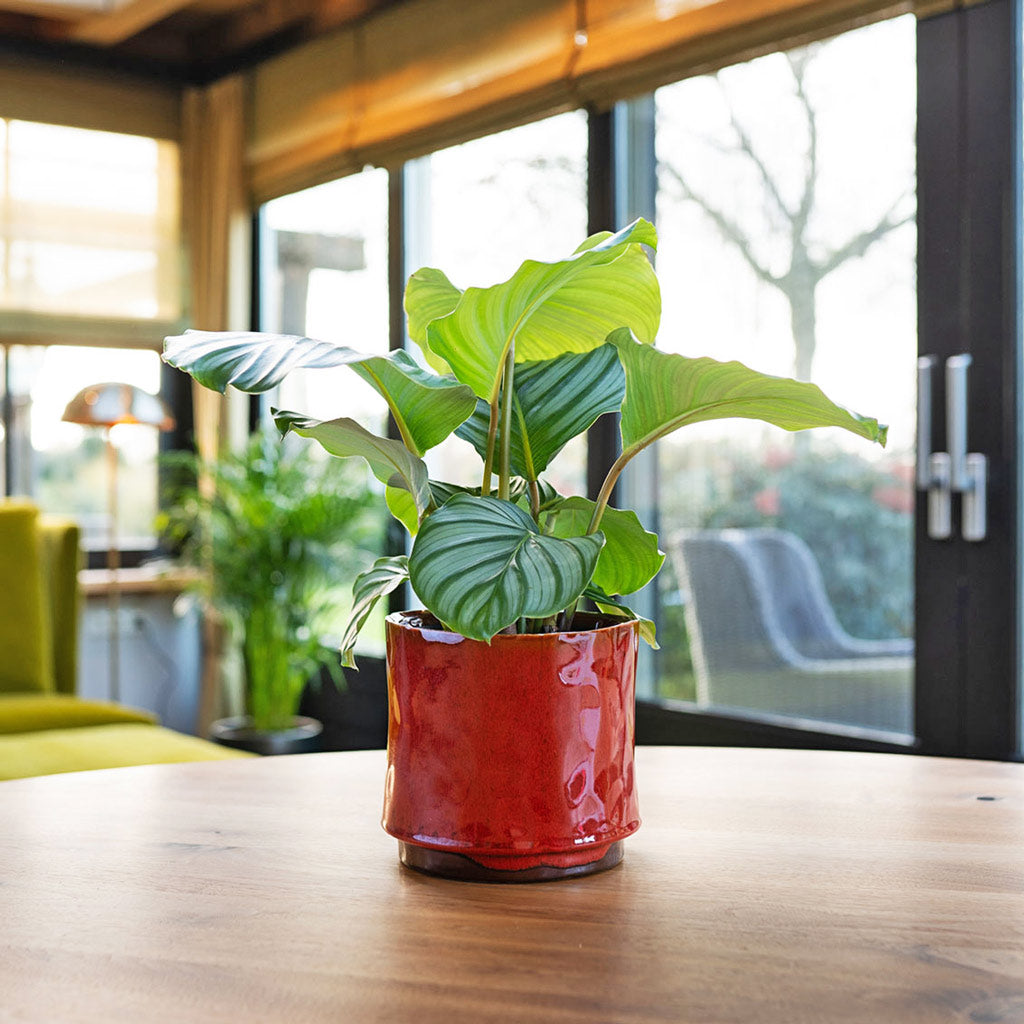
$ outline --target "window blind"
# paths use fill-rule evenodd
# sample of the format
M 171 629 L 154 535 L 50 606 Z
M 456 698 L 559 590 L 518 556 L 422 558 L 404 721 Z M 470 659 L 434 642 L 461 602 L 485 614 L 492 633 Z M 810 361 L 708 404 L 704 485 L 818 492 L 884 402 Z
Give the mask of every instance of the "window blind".
M 600 108 L 675 80 L 910 11 L 929 14 L 955 6 L 955 0 L 520 0 L 499 4 L 468 4 L 461 0 L 412 0 L 265 62 L 251 74 L 247 166 L 250 189 L 259 202 L 374 164 L 386 166 L 446 146 L 560 111 L 590 104 Z
M 105 70 L 89 70 L 61 64 L 3 54 L 0 58 L 0 117 L 17 120 L 144 136 L 166 140 L 178 140 L 180 133 L 180 90 L 172 86 Z

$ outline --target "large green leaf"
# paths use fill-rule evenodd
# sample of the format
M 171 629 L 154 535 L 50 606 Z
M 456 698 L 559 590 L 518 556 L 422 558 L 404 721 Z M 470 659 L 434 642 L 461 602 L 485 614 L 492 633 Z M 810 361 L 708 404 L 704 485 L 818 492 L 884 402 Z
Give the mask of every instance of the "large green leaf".
M 421 455 L 447 438 L 475 409 L 475 398 L 471 390 L 450 376 L 440 377 L 423 369 L 405 351 L 397 351 L 378 363 L 353 365 L 353 369 L 367 380 L 386 398 L 404 437 L 410 437 L 415 454 Z
M 409 564 L 412 587 L 441 622 L 465 636 L 485 641 L 520 617 L 545 618 L 557 613 L 577 599 L 591 578 L 604 541 L 602 533 L 568 539 L 541 536 L 532 518 L 515 504 L 496 498 L 457 494 L 422 523 L 412 549 Z
M 511 450 L 511 472 L 528 480 L 535 480 L 566 443 L 584 431 L 603 413 L 619 411 L 624 394 L 625 377 L 614 346 L 603 345 L 589 352 L 564 354 L 553 359 L 517 365 L 515 369 Z M 456 430 L 457 435 L 472 444 L 482 458 L 486 458 L 490 406 L 478 399 L 475 413 Z
M 491 404 L 496 400 L 505 356 L 514 340 L 517 361 L 543 360 L 569 352 L 583 352 L 598 347 L 613 329 L 627 325 L 642 341 L 654 340 L 660 318 L 660 294 L 657 279 L 641 244 L 656 245 L 656 232 L 651 224 L 640 219 L 627 228 L 583 247 L 567 259 L 551 263 L 526 261 L 507 282 L 486 289 L 468 288 L 450 314 L 430 321 L 426 329 L 428 347 L 447 362 L 458 379 L 472 388 L 478 397 Z
M 404 556 L 378 558 L 370 568 L 357 576 L 353 585 L 353 605 L 340 644 L 341 664 L 346 667 L 355 668 L 354 647 L 359 633 L 379 599 L 393 591 L 409 578 L 408 559 Z
M 385 398 L 402 434 L 418 455 L 440 443 L 473 411 L 476 401 L 470 389 L 450 377 L 442 378 L 423 370 L 405 351 L 396 351 L 384 356 L 362 353 L 340 345 L 301 336 L 246 332 L 211 332 L 189 331 L 182 335 L 165 339 L 164 361 L 191 374 L 200 384 L 222 393 L 229 384 L 248 393 L 261 393 L 273 388 L 294 368 L 322 368 L 347 365 Z
M 366 460 L 376 478 L 386 485 L 403 488 L 412 495 L 418 515 L 425 513 L 430 506 L 427 466 L 399 441 L 374 435 L 353 420 L 346 418 L 322 421 L 288 411 L 272 410 L 275 421 L 282 434 L 291 431 L 318 441 L 327 452 L 341 458 L 358 456 Z
M 445 361 L 431 351 L 427 343 L 427 327 L 430 322 L 448 314 L 456 307 L 462 294 L 461 290 L 451 283 L 442 271 L 431 268 L 422 268 L 414 273 L 407 282 L 404 300 L 410 338 L 420 346 L 429 365 L 440 374 L 450 373 L 450 369 Z
M 645 530 L 635 512 L 606 507 L 599 523 L 606 539 L 593 576 L 593 583 L 609 594 L 631 594 L 647 584 L 659 571 L 666 557 L 659 549 L 657 535 Z M 546 515 L 553 521 L 552 535 L 559 537 L 571 537 L 585 535 L 597 505 L 584 497 L 569 497 L 553 507 Z
M 759 373 L 738 362 L 723 363 L 709 358 L 690 358 L 657 350 L 632 338 L 628 330 L 616 330 L 607 338 L 617 349 L 626 373 L 626 396 L 623 404 L 620 428 L 624 455 L 634 453 L 654 441 L 687 424 L 714 419 L 735 417 L 761 420 L 791 431 L 830 426 L 840 427 L 884 446 L 888 429 L 875 419 L 864 417 L 836 405 L 814 384 Z

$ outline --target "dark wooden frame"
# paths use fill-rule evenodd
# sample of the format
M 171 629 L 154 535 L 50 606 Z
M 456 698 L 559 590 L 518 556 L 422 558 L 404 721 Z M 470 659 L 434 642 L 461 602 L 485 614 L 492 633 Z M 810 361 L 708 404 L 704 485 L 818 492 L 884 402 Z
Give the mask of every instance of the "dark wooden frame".
M 993 0 L 918 22 L 919 335 L 921 353 L 935 355 L 941 365 L 950 354 L 971 353 L 968 446 L 989 456 L 989 536 L 983 543 L 966 543 L 956 529 L 950 541 L 930 541 L 924 529 L 924 496 L 919 494 L 916 561 L 917 677 L 915 713 L 920 749 L 928 753 L 994 758 L 1017 758 L 1020 751 L 1020 540 L 1020 247 L 1021 207 L 1020 4 L 1011 0 Z M 937 374 L 931 450 L 945 450 L 944 388 Z

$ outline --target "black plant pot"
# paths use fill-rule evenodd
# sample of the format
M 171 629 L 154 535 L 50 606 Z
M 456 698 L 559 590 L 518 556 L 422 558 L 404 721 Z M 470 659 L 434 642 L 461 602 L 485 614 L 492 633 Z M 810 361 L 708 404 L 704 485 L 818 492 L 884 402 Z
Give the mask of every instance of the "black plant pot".
M 210 739 L 222 745 L 263 755 L 274 755 L 308 753 L 320 751 L 322 726 L 318 719 L 296 716 L 291 727 L 284 730 L 271 731 L 255 729 L 246 715 L 213 721 L 210 730 Z

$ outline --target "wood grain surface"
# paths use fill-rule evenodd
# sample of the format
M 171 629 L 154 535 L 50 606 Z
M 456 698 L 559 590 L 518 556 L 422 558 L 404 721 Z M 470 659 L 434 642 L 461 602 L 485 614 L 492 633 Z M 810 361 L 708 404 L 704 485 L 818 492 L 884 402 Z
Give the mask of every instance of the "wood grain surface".
M 898 755 L 746 749 L 640 748 L 637 753 L 643 827 L 627 842 L 624 864 L 600 876 L 531 886 L 478 885 L 433 879 L 399 867 L 395 842 L 379 828 L 384 761 L 380 751 L 119 769 L 0 783 L 0 1021 L 204 1024 L 208 1022 L 638 1022 L 1024 1022 L 1024 765 L 917 758 Z

